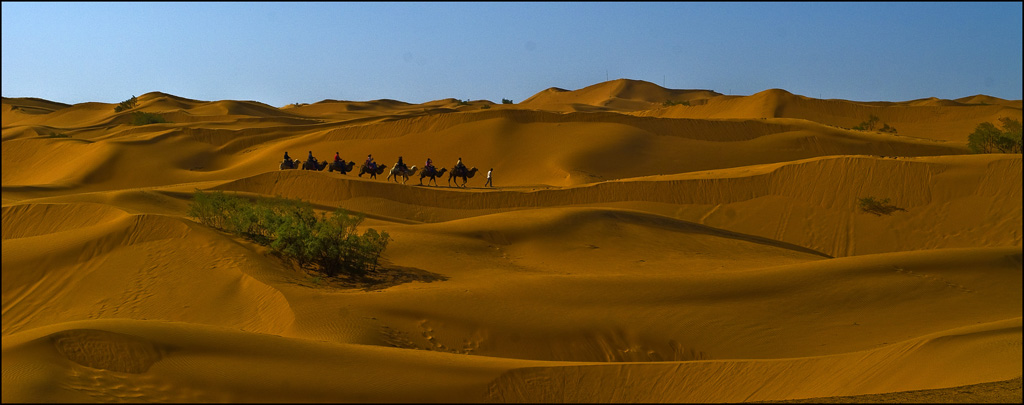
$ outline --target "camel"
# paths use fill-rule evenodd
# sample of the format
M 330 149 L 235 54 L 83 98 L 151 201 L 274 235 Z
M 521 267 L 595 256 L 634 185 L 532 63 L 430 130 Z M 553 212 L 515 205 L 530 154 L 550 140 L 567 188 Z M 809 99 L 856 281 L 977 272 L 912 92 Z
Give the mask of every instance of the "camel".
M 403 184 L 408 181 L 409 177 L 413 175 L 417 172 L 418 168 L 414 165 L 409 167 L 403 171 L 398 168 L 398 166 L 393 167 L 390 171 L 387 179 L 391 179 L 393 175 L 396 184 L 399 176 L 403 177 Z
M 296 169 L 299 167 L 299 163 L 298 159 L 286 159 L 281 162 L 280 168 L 281 170 L 292 169 Z
M 321 162 L 311 162 L 307 160 L 302 162 L 302 170 L 311 170 L 320 171 L 324 169 L 329 163 L 325 161 Z
M 372 170 L 372 171 L 367 168 L 365 162 L 361 167 L 357 177 L 361 177 L 364 174 L 370 174 L 370 177 L 374 179 L 376 178 L 376 175 L 383 173 L 387 166 L 386 164 L 376 164 L 376 170 Z
M 450 172 L 448 180 L 449 182 L 449 187 L 451 186 L 451 182 L 453 178 L 461 177 L 463 180 L 463 185 L 459 186 L 456 180 L 456 187 L 465 187 L 467 182 L 468 182 L 468 178 L 472 178 L 478 170 L 475 166 L 467 171 L 464 167 L 462 170 L 454 169 Z
M 426 169 L 420 172 L 420 185 L 423 185 L 422 181 L 424 177 L 429 177 L 428 186 L 433 181 L 435 186 L 437 185 L 436 180 L 437 177 L 440 177 L 446 172 L 447 168 L 442 168 L 434 171 L 429 173 Z
M 328 167 L 329 172 L 339 171 L 342 175 L 352 171 L 355 163 L 354 161 L 350 161 L 346 163 L 343 159 L 337 162 L 332 162 Z

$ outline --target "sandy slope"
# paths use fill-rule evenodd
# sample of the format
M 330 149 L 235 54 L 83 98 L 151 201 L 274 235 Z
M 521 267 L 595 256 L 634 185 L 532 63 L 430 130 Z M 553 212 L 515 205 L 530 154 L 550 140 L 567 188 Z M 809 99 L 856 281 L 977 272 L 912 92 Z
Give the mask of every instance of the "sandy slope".
M 139 109 L 164 115 L 171 123 L 131 126 L 129 112 L 117 113 L 106 103 L 65 104 L 32 98 L 3 99 L 3 401 L 8 402 L 349 402 L 726 402 L 869 398 L 899 402 L 906 391 L 941 389 L 932 398 L 973 400 L 956 387 L 1017 379 L 1016 388 L 999 385 L 997 398 L 1019 398 L 1022 354 L 1021 155 L 970 155 L 965 136 L 980 122 L 1021 117 L 1020 101 L 980 96 L 873 103 L 813 99 L 776 89 L 741 98 L 703 90 L 675 90 L 640 81 L 616 80 L 576 90 L 548 89 L 516 105 L 447 99 L 416 105 L 393 100 L 323 102 L 277 108 L 253 101 L 201 101 L 155 92 L 139 96 Z M 320 210 L 343 208 L 367 215 L 362 227 L 385 230 L 393 237 L 385 256 L 386 272 L 377 284 L 319 278 L 253 243 L 199 224 L 184 215 L 195 189 L 304 199 Z M 369 153 L 390 166 L 400 156 L 421 168 L 426 157 L 449 169 L 458 157 L 479 169 L 466 188 L 419 185 L 418 174 L 407 182 L 328 172 L 277 170 L 283 152 L 360 161 Z M 858 210 L 857 198 L 886 198 L 901 211 L 879 216 Z M 848 129 L 871 115 L 898 129 L 898 135 Z M 491 166 L 497 188 L 480 188 Z

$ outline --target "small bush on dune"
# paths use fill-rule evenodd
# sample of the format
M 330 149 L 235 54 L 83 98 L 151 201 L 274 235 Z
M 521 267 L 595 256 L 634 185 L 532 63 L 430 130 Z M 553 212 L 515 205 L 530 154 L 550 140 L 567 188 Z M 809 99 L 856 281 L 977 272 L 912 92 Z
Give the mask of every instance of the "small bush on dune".
M 866 131 L 872 131 L 876 130 L 876 126 L 880 121 L 879 117 L 873 115 L 869 115 L 869 119 L 851 128 L 855 130 Z M 885 133 L 897 134 L 897 130 L 891 126 L 886 123 L 882 123 L 883 125 L 881 128 L 877 129 L 879 131 Z
M 224 193 L 219 191 L 210 193 L 205 193 L 197 191 L 193 196 L 193 200 L 186 215 L 196 219 L 201 223 L 208 226 L 220 229 L 224 229 L 224 218 L 228 216 L 228 201 L 227 197 Z
M 138 126 L 150 124 L 155 123 L 168 123 L 161 115 L 153 113 L 149 113 L 140 111 L 134 111 L 132 114 L 132 124 Z
M 891 199 L 887 198 L 881 200 L 877 200 L 873 197 L 858 198 L 858 204 L 861 210 L 878 216 L 885 215 L 889 215 L 895 211 L 906 211 L 905 209 L 889 204 L 890 200 Z
M 362 276 L 377 271 L 380 259 L 391 237 L 387 233 L 369 229 L 361 235 L 357 234 L 356 229 L 365 217 L 361 215 L 351 215 L 343 210 L 334 211 L 329 217 L 323 214 L 317 218 L 309 204 L 301 201 L 278 198 L 258 198 L 252 201 L 218 191 L 207 193 L 196 190 L 187 215 L 206 225 L 233 233 L 269 247 L 276 253 L 294 260 L 304 267 L 311 267 L 328 276 L 343 274 Z
M 686 106 L 690 106 L 690 105 L 689 101 L 682 101 L 680 102 L 668 100 L 663 103 L 663 106 L 669 107 L 670 106 L 679 105 Z
M 503 98 L 502 100 L 502 104 L 513 104 L 513 101 L 511 99 L 507 99 Z
M 118 104 L 120 105 L 114 107 L 114 111 L 117 112 L 125 111 L 136 107 L 138 102 L 136 96 L 133 95 L 133 97 Z

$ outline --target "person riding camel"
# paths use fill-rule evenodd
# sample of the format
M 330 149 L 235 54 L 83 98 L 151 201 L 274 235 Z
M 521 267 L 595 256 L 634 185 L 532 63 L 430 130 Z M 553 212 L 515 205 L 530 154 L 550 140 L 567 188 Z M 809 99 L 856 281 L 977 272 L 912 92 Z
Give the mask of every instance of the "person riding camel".
M 336 152 L 336 154 L 334 158 L 334 162 L 338 162 L 342 160 L 340 157 L 339 152 Z
M 313 164 L 317 164 L 317 159 L 313 156 L 312 151 L 309 151 L 308 157 L 307 160 L 308 161 Z
M 401 172 L 403 172 L 407 171 L 407 167 L 403 161 L 403 157 L 399 155 L 398 160 L 396 166 Z
M 432 174 L 436 170 L 433 165 L 432 162 L 431 158 L 427 158 L 426 163 L 424 168 L 424 172 L 428 174 Z
M 461 157 L 459 157 L 457 162 L 453 170 L 454 173 L 459 174 L 463 173 L 466 169 L 462 161 Z
M 285 165 L 290 168 L 294 168 L 294 165 L 287 151 L 284 154 L 284 161 Z
M 365 163 L 365 167 L 369 170 L 371 170 L 371 171 L 376 169 L 376 163 L 373 161 L 372 154 L 368 154 L 368 156 Z

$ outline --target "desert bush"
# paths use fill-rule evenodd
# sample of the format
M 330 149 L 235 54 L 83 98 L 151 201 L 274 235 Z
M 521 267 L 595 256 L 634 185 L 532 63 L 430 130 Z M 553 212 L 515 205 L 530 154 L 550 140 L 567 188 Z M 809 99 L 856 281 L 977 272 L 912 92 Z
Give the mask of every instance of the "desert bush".
M 227 196 L 221 191 L 217 191 L 209 193 L 199 192 L 198 190 L 194 193 L 192 202 L 190 205 L 186 215 L 196 219 L 203 224 L 215 228 L 224 229 L 224 220 L 229 214 L 227 210 L 229 202 Z
M 132 114 L 132 125 L 140 126 L 141 125 L 146 125 L 154 123 L 168 123 L 161 115 L 154 113 L 150 113 L 139 111 L 134 111 Z
M 889 215 L 895 211 L 906 211 L 905 209 L 889 204 L 890 200 L 891 199 L 887 198 L 880 200 L 876 200 L 875 197 L 858 198 L 858 205 L 862 211 L 874 214 L 878 216 L 885 215 Z
M 862 122 L 852 129 L 865 131 L 874 130 L 876 122 L 879 122 L 879 117 L 872 115 L 870 115 L 867 121 Z
M 877 124 L 881 122 L 878 116 L 873 115 L 869 115 L 869 119 L 851 128 L 851 129 L 855 130 L 866 131 L 872 131 L 876 130 Z M 882 123 L 882 127 L 877 129 L 877 130 L 881 132 L 886 133 L 896 134 L 897 130 L 891 126 L 886 123 Z
M 208 193 L 196 190 L 187 215 L 206 225 L 233 233 L 269 247 L 276 253 L 296 261 L 300 266 L 311 267 L 328 276 L 343 274 L 362 276 L 377 270 L 380 259 L 391 237 L 386 233 L 368 229 L 360 236 L 355 230 L 365 217 L 361 215 L 350 215 L 346 210 L 337 210 L 329 216 L 322 214 L 317 218 L 309 204 L 301 201 L 278 198 L 261 197 L 251 200 L 235 196 L 229 196 L 220 191 Z
M 1007 117 L 1000 118 L 1003 129 L 1001 130 L 991 123 L 987 122 L 980 123 L 976 128 L 975 131 L 968 136 L 968 148 L 975 153 L 1020 153 L 1022 152 L 1022 135 L 1021 122 Z
M 513 101 L 511 99 L 507 99 L 503 98 L 502 100 L 502 104 L 513 104 Z
M 668 100 L 663 103 L 663 106 L 667 106 L 665 107 L 676 105 L 690 106 L 690 103 L 687 101 L 682 101 L 680 102 Z
M 483 109 L 489 109 L 491 108 L 489 104 L 485 104 L 480 108 Z
M 133 95 L 133 97 L 127 100 L 123 101 L 117 106 L 114 107 L 114 111 L 117 112 L 125 111 L 136 107 L 138 102 L 136 96 Z

